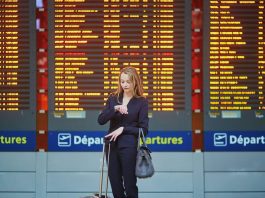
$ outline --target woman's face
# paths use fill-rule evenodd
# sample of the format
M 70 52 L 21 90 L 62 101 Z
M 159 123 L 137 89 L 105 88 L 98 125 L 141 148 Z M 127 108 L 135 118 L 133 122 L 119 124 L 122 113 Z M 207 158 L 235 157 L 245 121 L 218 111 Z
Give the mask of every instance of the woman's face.
M 129 94 L 133 93 L 133 84 L 131 80 L 130 79 L 128 74 L 122 73 L 121 76 L 120 80 L 121 86 L 124 92 L 125 93 L 129 93 Z

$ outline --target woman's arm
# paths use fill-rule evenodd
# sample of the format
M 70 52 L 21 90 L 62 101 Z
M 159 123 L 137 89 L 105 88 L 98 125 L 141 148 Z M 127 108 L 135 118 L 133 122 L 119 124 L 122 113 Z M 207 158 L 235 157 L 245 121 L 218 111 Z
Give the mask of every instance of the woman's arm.
M 98 123 L 101 125 L 103 125 L 107 123 L 115 114 L 115 109 L 113 105 L 111 105 L 111 101 L 112 97 L 111 99 L 112 96 L 110 96 L 106 102 L 105 108 L 103 110 L 99 115 L 98 118 Z

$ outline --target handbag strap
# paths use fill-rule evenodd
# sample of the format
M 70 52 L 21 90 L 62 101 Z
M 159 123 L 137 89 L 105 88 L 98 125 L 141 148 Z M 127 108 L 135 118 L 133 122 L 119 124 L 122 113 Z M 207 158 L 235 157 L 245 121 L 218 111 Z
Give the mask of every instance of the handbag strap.
M 144 134 L 143 131 L 143 129 L 141 128 L 139 128 L 138 139 L 138 147 L 137 148 L 141 147 L 140 146 L 140 141 L 142 138 L 143 144 L 146 148 L 147 147 Z

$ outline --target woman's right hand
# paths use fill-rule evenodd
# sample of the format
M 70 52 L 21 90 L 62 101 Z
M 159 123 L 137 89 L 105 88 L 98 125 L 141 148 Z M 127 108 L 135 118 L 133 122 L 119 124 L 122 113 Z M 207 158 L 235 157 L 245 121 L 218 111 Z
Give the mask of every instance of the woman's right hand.
M 128 110 L 126 105 L 117 105 L 115 106 L 114 107 L 115 111 L 117 111 L 121 113 L 122 114 L 128 114 Z

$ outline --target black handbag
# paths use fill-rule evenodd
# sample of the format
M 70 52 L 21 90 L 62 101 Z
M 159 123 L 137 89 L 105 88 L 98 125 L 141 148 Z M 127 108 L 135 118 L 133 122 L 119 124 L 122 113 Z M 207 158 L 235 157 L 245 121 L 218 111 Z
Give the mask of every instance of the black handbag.
M 147 146 L 145 140 L 144 134 L 142 128 L 139 128 L 138 143 L 137 149 L 136 164 L 135 173 L 136 177 L 141 178 L 146 178 L 151 177 L 153 176 L 155 172 L 154 167 L 152 161 L 151 152 L 149 148 Z M 143 143 L 141 146 L 140 144 L 141 138 Z

